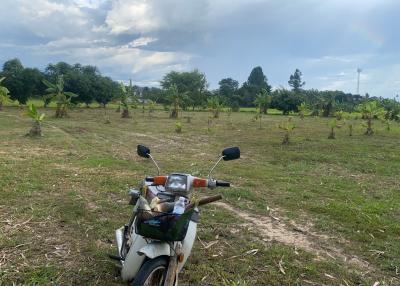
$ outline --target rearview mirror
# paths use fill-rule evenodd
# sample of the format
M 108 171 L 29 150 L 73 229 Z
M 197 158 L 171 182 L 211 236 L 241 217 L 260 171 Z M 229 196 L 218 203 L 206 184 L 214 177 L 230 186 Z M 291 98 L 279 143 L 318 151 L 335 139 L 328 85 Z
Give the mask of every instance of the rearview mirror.
M 150 156 L 150 149 L 143 145 L 138 145 L 137 148 L 137 154 L 142 157 L 147 158 L 151 157 Z
M 234 160 L 240 158 L 240 149 L 237 147 L 231 147 L 223 150 L 222 154 L 223 158 L 223 160 L 227 161 Z

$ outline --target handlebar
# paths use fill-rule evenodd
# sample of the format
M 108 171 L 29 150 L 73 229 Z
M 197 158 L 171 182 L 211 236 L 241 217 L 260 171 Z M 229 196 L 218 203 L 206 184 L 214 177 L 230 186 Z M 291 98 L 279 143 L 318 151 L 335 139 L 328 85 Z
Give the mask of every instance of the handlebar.
M 218 181 L 217 179 L 216 184 L 216 186 L 223 187 L 230 187 L 230 182 L 222 181 Z
M 191 187 L 198 188 L 207 187 L 211 189 L 215 188 L 216 187 L 230 187 L 230 183 L 225 181 L 221 181 L 210 179 L 204 179 L 195 177 L 191 177 Z M 168 177 L 166 176 L 159 176 L 151 177 L 153 176 L 148 176 L 144 178 L 146 182 L 152 183 L 152 185 L 165 185 L 167 181 Z
M 154 182 L 154 177 L 150 176 L 146 176 L 145 179 L 146 182 Z

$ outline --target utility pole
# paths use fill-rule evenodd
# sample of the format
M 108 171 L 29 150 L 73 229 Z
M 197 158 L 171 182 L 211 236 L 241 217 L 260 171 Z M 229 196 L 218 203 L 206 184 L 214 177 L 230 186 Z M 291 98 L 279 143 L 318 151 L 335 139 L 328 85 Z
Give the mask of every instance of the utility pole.
M 359 91 L 360 79 L 360 75 L 362 70 L 359 68 L 357 68 L 358 77 L 357 78 L 357 93 L 359 96 Z

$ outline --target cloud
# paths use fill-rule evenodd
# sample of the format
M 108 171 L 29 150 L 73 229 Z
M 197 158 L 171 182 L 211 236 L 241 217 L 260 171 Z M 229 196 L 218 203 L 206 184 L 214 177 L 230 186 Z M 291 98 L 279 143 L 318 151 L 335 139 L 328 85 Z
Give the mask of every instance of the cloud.
M 154 32 L 159 32 L 165 30 L 194 30 L 202 25 L 204 17 L 207 19 L 208 1 L 204 0 L 191 1 L 181 0 L 114 0 L 111 10 L 108 13 L 105 22 L 107 26 L 113 34 L 127 33 L 132 34 L 137 33 L 146 34 Z
M 399 58 L 400 44 L 398 33 L 400 6 L 397 1 L 359 0 L 352 1 L 336 0 L 319 1 L 315 0 L 294 1 L 286 0 L 198 0 L 194 1 L 180 0 L 2 0 L 3 7 L 0 11 L 0 62 L 16 56 L 27 64 L 43 68 L 47 63 L 61 60 L 97 65 L 103 73 L 119 80 L 131 78 L 135 81 L 154 84 L 167 72 L 173 69 L 184 70 L 199 68 L 207 75 L 211 88 L 215 88 L 221 78 L 230 76 L 242 82 L 246 80 L 252 68 L 261 64 L 272 86 L 286 85 L 290 74 L 298 67 L 302 72 L 308 88 L 331 89 L 341 89 L 351 92 L 355 91 L 355 69 L 359 67 L 363 68 L 361 90 L 376 95 L 399 94 L 399 69 L 395 64 Z
M 157 41 L 157 39 L 156 38 L 146 37 L 142 37 L 134 40 L 130 43 L 127 45 L 132 48 L 138 47 L 145 46 L 153 42 Z

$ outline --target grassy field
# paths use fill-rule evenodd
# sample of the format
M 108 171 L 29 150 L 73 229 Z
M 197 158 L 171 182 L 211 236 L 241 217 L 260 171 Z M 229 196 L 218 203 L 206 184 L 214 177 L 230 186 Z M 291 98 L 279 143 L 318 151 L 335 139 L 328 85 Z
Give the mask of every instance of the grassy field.
M 108 260 L 107 253 L 113 253 L 114 230 L 128 219 L 131 210 L 127 203 L 127 187 L 138 184 L 143 177 L 155 173 L 152 163 L 136 156 L 136 144 L 147 144 L 165 172 L 188 172 L 198 176 L 206 176 L 208 169 L 224 147 L 239 145 L 243 153 L 240 160 L 222 163 L 215 173 L 215 177 L 232 182 L 233 188 L 213 190 L 224 195 L 224 203 L 203 208 L 196 245 L 181 278 L 184 285 L 400 285 L 400 125 L 394 124 L 390 133 L 379 122 L 375 122 L 376 134 L 371 137 L 364 136 L 361 121 L 357 122 L 353 136 L 349 137 L 345 128 L 338 129 L 336 141 L 327 139 L 329 128 L 326 119 L 306 117 L 303 121 L 295 117 L 296 128 L 290 146 L 281 146 L 283 132 L 277 126 L 287 118 L 277 115 L 263 117 L 261 130 L 250 112 L 233 113 L 229 118 L 225 112 L 208 127 L 208 112 L 191 113 L 191 124 L 183 121 L 183 133 L 174 133 L 175 123 L 165 111 L 158 111 L 151 117 L 136 110 L 131 119 L 123 119 L 113 110 L 107 110 L 112 124 L 104 124 L 104 109 L 76 109 L 70 112 L 70 119 L 53 119 L 54 109 L 43 110 L 48 116 L 43 126 L 43 137 L 39 139 L 24 137 L 32 122 L 17 108 L 9 107 L 0 112 L 0 285 L 120 285 L 112 262 Z M 212 191 L 202 191 L 201 195 L 211 195 Z

